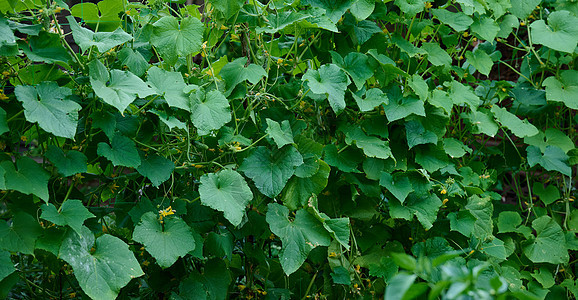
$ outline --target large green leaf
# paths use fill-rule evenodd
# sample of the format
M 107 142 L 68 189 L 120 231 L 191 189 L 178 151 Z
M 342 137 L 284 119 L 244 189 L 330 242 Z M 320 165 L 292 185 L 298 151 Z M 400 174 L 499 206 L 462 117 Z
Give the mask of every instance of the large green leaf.
M 64 239 L 60 248 L 59 257 L 71 265 L 74 271 L 74 274 L 82 290 L 90 297 L 94 299 L 116 299 L 121 288 L 125 286 L 131 279 L 136 278 L 144 274 L 138 262 L 131 251 L 129 250 L 128 245 L 118 238 L 107 234 L 101 236 L 95 240 L 93 233 L 87 227 L 82 227 L 82 234 L 80 235 L 70 230 Z
M 492 218 L 493 210 L 493 206 L 489 197 L 480 197 L 475 195 L 468 198 L 468 202 L 465 208 L 467 210 L 474 216 L 476 220 L 473 227 L 473 236 L 481 240 L 488 238 L 493 236 L 493 223 Z
M 359 151 L 350 148 L 342 149 L 338 150 L 336 146 L 332 144 L 329 144 L 324 147 L 324 160 L 330 165 L 335 167 L 344 172 L 357 172 L 357 166 L 362 160 Z
M 92 213 L 90 213 L 80 200 L 68 200 L 57 209 L 52 203 L 46 204 L 41 207 L 42 211 L 41 218 L 60 226 L 70 226 L 76 233 L 81 234 L 84 221 L 87 219 L 95 217 Z
M 174 64 L 179 56 L 186 56 L 200 51 L 203 37 L 203 25 L 198 18 L 190 17 L 185 18 L 179 21 L 176 17 L 170 16 L 164 16 L 153 24 L 154 29 L 150 39 L 151 42 L 156 48 L 164 59 L 170 64 Z
M 496 36 L 500 30 L 499 25 L 491 18 L 485 16 L 475 20 L 471 27 L 472 32 L 476 33 L 481 39 L 489 41 L 493 41 Z
M 440 47 L 440 45 L 436 43 L 423 43 L 422 48 L 426 51 L 428 55 L 428 59 L 432 64 L 436 66 L 440 66 L 444 65 L 449 67 L 451 64 L 452 60 L 448 53 Z
M 363 150 L 364 154 L 370 157 L 385 159 L 393 157 L 388 141 L 384 141 L 377 137 L 367 135 L 361 128 L 357 127 L 350 127 L 344 130 L 344 132 L 346 135 L 346 143 L 351 144 L 354 142 L 357 147 Z
M 16 161 L 17 171 L 13 163 L 9 161 L 3 161 L 0 165 L 4 170 L 4 174 L 5 188 L 9 190 L 15 190 L 25 194 L 32 194 L 47 202 L 49 201 L 48 182 L 50 175 L 42 167 L 31 158 L 27 157 L 22 157 Z
M 308 201 L 311 196 L 319 194 L 327 185 L 330 172 L 330 168 L 328 164 L 320 160 L 319 161 L 319 167 L 316 172 L 316 173 L 309 177 L 305 178 L 294 176 L 288 181 L 281 198 L 284 204 L 291 209 L 297 209 L 307 204 Z
M 0 281 L 1 281 L 5 278 L 11 274 L 16 270 L 14 267 L 14 263 L 12 262 L 10 252 L 6 251 L 0 251 Z
M 155 90 L 157 94 L 162 95 L 167 102 L 169 106 L 179 108 L 190 111 L 190 108 L 188 96 L 183 91 L 186 86 L 181 73 L 168 71 L 162 69 L 155 66 L 148 70 L 148 84 Z
M 86 51 L 93 46 L 96 46 L 99 52 L 103 53 L 113 48 L 114 47 L 129 41 L 133 39 L 133 37 L 120 28 L 118 28 L 112 32 L 94 32 L 86 28 L 81 27 L 71 15 L 67 17 L 75 42 L 79 45 L 83 52 Z
M 248 59 L 245 57 L 241 57 L 227 64 L 220 70 L 219 74 L 225 81 L 227 88 L 226 95 L 230 94 L 235 87 L 240 83 L 244 81 L 248 81 L 253 84 L 255 84 L 261 80 L 262 78 L 268 76 L 264 69 L 260 66 L 255 64 L 250 64 L 246 66 Z
M 474 66 L 482 75 L 488 76 L 493 66 L 493 62 L 490 56 L 485 52 L 479 49 L 477 51 L 471 52 L 470 51 L 466 52 L 467 62 Z
M 312 196 L 308 202 L 308 208 L 309 212 L 323 224 L 323 226 L 331 236 L 333 238 L 342 246 L 347 250 L 349 250 L 349 246 L 350 232 L 351 231 L 349 219 L 348 217 L 334 218 L 333 219 L 324 213 L 319 211 L 318 207 L 317 196 Z
M 292 130 L 290 124 L 288 120 L 284 120 L 281 124 L 273 120 L 266 118 L 267 127 L 266 132 L 274 141 L 279 148 L 280 148 L 288 144 L 294 143 Z
M 343 60 L 337 53 L 332 51 L 331 53 L 334 58 L 333 63 L 341 67 L 351 78 L 356 86 L 358 90 L 362 88 L 367 80 L 373 76 L 373 70 L 369 64 L 367 55 L 357 52 L 350 52 Z M 336 57 L 338 61 L 335 60 Z
M 235 171 L 226 169 L 215 173 L 205 174 L 200 179 L 199 193 L 202 204 L 223 212 L 225 217 L 234 225 L 238 226 L 241 222 L 246 209 L 247 204 L 252 200 L 253 196 L 251 190 L 242 176 Z
M 410 220 L 415 216 L 425 229 L 430 229 L 437 218 L 438 209 L 442 206 L 442 201 L 436 196 L 431 194 L 429 195 L 418 195 L 414 193 L 411 193 L 403 204 L 396 200 L 392 200 L 389 202 L 390 206 L 390 213 L 393 218 L 400 218 Z
M 408 294 L 408 292 L 416 279 L 417 275 L 403 273 L 399 273 L 388 281 L 388 285 L 385 294 L 386 299 L 396 300 L 400 300 L 405 299 L 404 295 Z
M 389 104 L 389 100 L 386 94 L 381 91 L 381 89 L 373 88 L 366 91 L 364 97 L 359 96 L 356 94 L 352 94 L 354 99 L 359 107 L 360 111 L 365 112 L 371 111 L 382 104 L 387 105 Z
M 135 168 L 141 164 L 141 160 L 134 142 L 129 138 L 119 134 L 116 134 L 110 142 L 110 146 L 104 142 L 99 143 L 97 149 L 97 154 L 106 158 L 112 162 L 116 166 L 123 166 Z
M 141 163 L 137 170 L 140 174 L 148 178 L 155 187 L 157 187 L 161 184 L 169 179 L 175 167 L 174 163 L 170 160 L 161 156 L 157 155 L 150 155 L 144 159 L 141 159 Z
M 316 94 L 326 94 L 328 97 L 329 103 L 336 114 L 340 114 L 345 109 L 346 105 L 344 95 L 345 97 L 345 91 L 350 82 L 349 78 L 343 70 L 334 64 L 327 64 L 322 66 L 317 70 L 309 69 L 303 77 L 303 80 L 308 81 L 308 85 L 312 92 Z
M 546 170 L 551 171 L 557 171 L 567 176 L 572 176 L 572 170 L 568 163 L 569 157 L 565 154 L 563 150 L 556 146 L 547 146 L 542 155 L 540 148 L 534 146 L 528 146 L 527 149 L 527 156 L 528 164 L 532 167 L 538 164 L 545 168 Z
M 267 26 L 261 27 L 256 28 L 257 34 L 266 33 L 272 34 L 281 31 L 286 27 L 309 17 L 309 15 L 298 12 L 292 11 L 285 11 L 275 14 L 269 14 L 267 17 Z
M 16 42 L 16 38 L 14 34 L 9 25 L 8 20 L 1 16 L 0 17 L 0 56 L 13 56 L 18 54 L 18 47 Z
M 294 146 L 288 145 L 278 150 L 272 151 L 262 146 L 257 147 L 249 157 L 245 158 L 239 170 L 245 173 L 245 175 L 252 179 L 261 193 L 271 198 L 277 196 L 285 186 L 287 182 L 295 172 L 295 168 L 303 163 L 303 159 L 301 155 Z
M 380 179 L 380 185 L 386 188 L 390 192 L 403 204 L 408 195 L 413 191 L 412 185 L 408 177 L 403 173 L 397 173 L 393 175 L 386 172 L 382 172 Z
M 38 123 L 41 128 L 57 136 L 73 139 L 76 133 L 76 129 L 78 121 L 78 113 L 82 107 L 77 103 L 70 100 L 65 100 L 73 93 L 68 87 L 59 87 L 56 82 L 43 82 L 35 86 L 19 85 L 15 88 L 15 93 L 19 101 L 23 103 L 24 111 L 27 121 L 34 123 Z
M 548 17 L 548 24 L 547 26 L 544 20 L 537 20 L 530 25 L 532 41 L 537 44 L 541 44 L 555 50 L 570 53 L 574 52 L 578 43 L 578 17 L 574 16 L 569 11 L 564 10 L 560 11 L 553 11 Z
M 569 257 L 564 234 L 559 224 L 549 216 L 543 216 L 532 221 L 532 226 L 536 232 L 536 238 L 528 242 L 523 248 L 524 253 L 532 262 L 537 263 L 565 264 L 569 262 Z
M 0 249 L 6 250 L 12 252 L 18 252 L 32 255 L 34 252 L 36 240 L 42 234 L 42 230 L 37 220 L 27 213 L 21 212 L 17 212 L 13 217 L 11 227 L 4 221 L 0 221 Z
M 87 172 L 87 157 L 81 152 L 73 150 L 68 151 L 66 155 L 62 149 L 53 145 L 49 145 L 45 155 L 58 169 L 59 173 L 66 177 L 80 173 Z
M 344 14 L 352 5 L 352 0 L 303 0 L 300 4 L 306 5 L 310 5 L 313 7 L 321 8 L 325 10 L 325 14 L 335 25 Z
M 118 52 L 118 56 L 119 60 L 124 66 L 128 67 L 129 71 L 140 77 L 146 72 L 149 67 L 149 63 L 140 52 L 131 48 L 125 47 Z
M 409 149 L 410 149 L 417 145 L 424 144 L 432 143 L 437 145 L 438 139 L 437 135 L 433 132 L 425 129 L 421 122 L 417 120 L 411 120 L 407 122 L 406 121 L 405 125 L 407 141 Z
M 133 233 L 133 240 L 143 244 L 145 248 L 156 260 L 158 265 L 163 268 L 167 268 L 174 264 L 179 257 L 183 257 L 196 248 L 195 241 L 191 229 L 182 219 L 175 217 L 169 217 L 165 218 L 161 221 L 156 213 L 152 212 L 146 212 L 141 218 Z
M 421 116 L 425 116 L 424 101 L 421 100 L 414 97 L 403 97 L 395 100 L 391 99 L 388 105 L 383 105 L 385 114 L 389 122 L 392 122 L 406 117 L 412 114 Z
M 540 0 L 511 0 L 511 10 L 510 8 L 511 13 L 520 19 L 524 19 L 529 16 L 536 7 L 538 5 L 543 1 Z
M 294 220 L 289 220 L 289 211 L 287 207 L 272 202 L 268 207 L 266 218 L 271 230 L 275 235 L 279 236 L 282 242 L 282 249 L 280 255 L 280 262 L 285 274 L 289 275 L 298 270 L 305 260 L 311 250 L 318 246 L 329 246 L 330 242 L 330 237 L 328 233 L 321 223 L 312 215 L 303 209 L 297 211 Z
M 466 31 L 473 22 L 472 18 L 462 12 L 451 12 L 445 9 L 433 9 L 432 14 L 436 17 L 443 23 L 448 25 L 457 31 Z
M 89 2 L 82 2 L 77 4 L 70 8 L 70 11 L 73 16 L 80 18 L 85 22 L 91 25 L 92 28 L 97 28 L 101 31 L 111 31 L 117 28 L 121 23 L 121 19 L 119 18 L 119 14 L 124 13 L 126 2 L 117 0 L 102 0 L 96 4 Z
M 400 10 L 409 16 L 414 16 L 418 13 L 424 10 L 426 2 L 426 0 L 395 0 L 395 4 L 400 8 Z
M 495 136 L 499 129 L 498 125 L 488 111 L 476 111 L 474 110 L 467 114 L 462 113 L 461 115 L 464 119 L 468 120 L 472 127 L 472 133 L 477 134 L 482 133 L 492 137 Z
M 229 102 L 221 92 L 217 90 L 207 92 L 202 89 L 200 89 L 190 94 L 190 102 L 191 120 L 197 129 L 198 134 L 202 136 L 207 135 L 213 130 L 217 130 L 231 120 L 231 116 Z
M 137 95 L 142 98 L 154 94 L 154 91 L 140 78 L 128 71 L 123 71 L 114 69 L 109 72 L 105 66 L 98 60 L 94 60 L 89 64 L 90 74 L 90 81 L 93 89 L 97 96 L 101 97 L 103 101 L 117 108 L 121 114 L 135 99 Z
M 578 71 L 574 70 L 564 70 L 560 72 L 560 81 L 553 76 L 549 77 L 544 80 L 543 84 L 546 88 L 546 96 L 547 100 L 551 101 L 562 102 L 568 107 L 575 110 L 578 110 Z
M 38 36 L 32 36 L 28 42 L 29 47 L 27 46 L 21 46 L 21 48 L 29 59 L 36 62 L 55 63 L 67 63 L 71 57 L 67 50 L 62 45 L 59 35 L 41 31 Z
M 374 10 L 375 8 L 375 0 L 355 0 L 350 8 L 350 11 L 352 14 L 356 19 L 358 21 L 364 20 L 369 17 Z
M 491 110 L 495 117 L 498 122 L 503 126 L 507 128 L 515 135 L 521 138 L 528 137 L 538 134 L 538 129 L 533 125 L 526 120 L 521 120 L 515 115 L 509 112 L 506 108 L 502 108 L 496 105 L 494 105 Z

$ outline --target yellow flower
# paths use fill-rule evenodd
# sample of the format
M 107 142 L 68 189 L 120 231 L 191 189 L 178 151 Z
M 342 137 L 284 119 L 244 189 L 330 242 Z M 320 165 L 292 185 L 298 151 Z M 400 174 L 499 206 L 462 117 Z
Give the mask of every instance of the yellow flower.
M 58 14 L 59 13 L 63 10 L 62 9 L 61 7 L 57 7 L 54 9 L 54 13 Z
M 21 136 L 20 140 L 21 138 L 21 141 L 26 142 L 27 142 L 27 136 Z
M 441 190 L 440 193 L 440 194 L 444 195 L 447 194 L 447 190 L 445 188 Z
M 330 258 L 337 257 L 337 254 L 335 252 L 332 252 L 328 255 Z
M 442 203 L 442 205 L 444 205 L 450 200 L 447 198 L 445 198 Z
M 425 7 L 427 9 L 432 8 L 432 6 L 433 6 L 431 2 L 426 2 Z
M 170 206 L 163 210 L 159 210 L 160 220 L 161 220 L 166 217 L 170 215 L 175 215 L 173 214 L 177 211 L 175 210 L 173 210 L 171 206 Z
M 277 59 L 277 63 L 280 64 L 284 63 L 283 62 L 283 60 L 284 59 L 281 58 Z
M 466 38 L 470 35 L 469 34 L 468 32 L 464 32 L 463 35 L 464 38 Z

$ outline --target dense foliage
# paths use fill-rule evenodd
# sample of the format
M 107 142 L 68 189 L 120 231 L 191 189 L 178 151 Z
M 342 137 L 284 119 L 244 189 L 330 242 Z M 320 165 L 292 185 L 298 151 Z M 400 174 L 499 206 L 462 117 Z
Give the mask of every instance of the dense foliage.
M 68 5 L 61 0 L 1 0 L 0 5 L 0 189 L 0 295 L 11 298 L 176 299 L 258 298 L 263 299 L 374 299 L 484 299 L 513 297 L 523 299 L 561 299 L 578 297 L 576 260 L 578 219 L 576 183 L 578 107 L 578 2 L 571 0 L 392 0 L 210 0 L 200 7 L 180 1 L 151 0 L 147 3 L 114 0 Z

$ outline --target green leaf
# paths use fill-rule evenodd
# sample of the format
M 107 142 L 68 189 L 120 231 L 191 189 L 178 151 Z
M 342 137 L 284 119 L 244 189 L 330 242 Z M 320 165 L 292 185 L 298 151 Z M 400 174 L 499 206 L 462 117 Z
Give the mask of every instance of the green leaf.
M 64 239 L 60 248 L 59 257 L 71 265 L 74 271 L 74 274 L 82 290 L 90 297 L 94 299 L 116 299 L 121 288 L 125 286 L 131 279 L 141 276 L 144 274 L 132 252 L 128 249 L 128 245 L 118 238 L 107 234 L 101 236 L 95 241 L 94 236 L 87 227 L 82 227 L 82 234 L 80 235 L 71 231 Z
M 150 39 L 151 42 L 156 48 L 164 59 L 170 64 L 174 64 L 179 56 L 183 57 L 192 54 L 199 52 L 201 48 L 204 27 L 199 19 L 192 17 L 183 18 L 179 21 L 176 17 L 170 16 L 164 16 L 153 24 L 153 32 Z
M 369 62 L 367 55 L 357 52 L 351 52 L 343 59 L 343 63 L 338 63 L 334 62 L 342 68 L 351 78 L 356 86 L 358 90 L 362 89 L 366 81 L 373 76 L 374 73 L 372 68 L 370 67 Z M 338 55 L 337 53 L 334 54 Z
M 491 71 L 493 64 L 491 57 L 485 52 L 479 49 L 473 52 L 467 51 L 466 54 L 467 62 L 474 66 L 482 75 L 488 76 Z
M 233 225 L 238 226 L 241 222 L 248 204 L 253 198 L 251 190 L 242 176 L 235 171 L 226 169 L 215 173 L 205 174 L 200 179 L 199 193 L 202 204 L 217 210 L 223 212 L 226 219 L 230 221 Z
M 448 25 L 457 31 L 466 31 L 473 22 L 472 18 L 464 13 L 459 11 L 454 13 L 449 11 L 445 9 L 432 9 L 431 11 L 433 15 L 439 19 L 443 23 Z
M 0 108 L 0 135 L 5 133 L 9 131 L 10 130 L 8 126 L 6 116 L 6 112 L 4 109 Z
M 399 200 L 401 204 L 403 204 L 408 195 L 413 191 L 413 187 L 409 179 L 405 173 L 397 173 L 392 176 L 390 173 L 382 172 L 380 179 L 380 185 L 386 188 L 390 192 Z
M 361 128 L 357 127 L 350 127 L 343 130 L 346 135 L 346 139 L 345 140 L 347 144 L 351 144 L 354 142 L 357 147 L 363 150 L 364 154 L 370 157 L 380 158 L 382 159 L 393 158 L 393 155 L 389 146 L 389 142 L 381 140 L 379 137 L 372 136 L 368 136 Z
M 76 129 L 78 121 L 78 112 L 83 108 L 77 103 L 70 100 L 64 100 L 72 94 L 71 89 L 64 87 L 59 87 L 56 82 L 43 82 L 35 86 L 20 85 L 15 88 L 15 93 L 19 101 L 23 103 L 24 111 L 27 120 L 32 123 L 37 123 L 43 129 L 57 136 L 73 139 L 76 133 Z
M 427 99 L 428 95 L 428 86 L 425 80 L 418 74 L 415 74 L 408 80 L 408 84 L 419 97 L 420 99 L 424 101 Z
M 532 187 L 532 192 L 537 195 L 544 204 L 548 205 L 553 203 L 557 200 L 561 198 L 560 192 L 558 188 L 554 185 L 548 185 L 545 189 L 542 183 L 538 182 L 534 182 L 533 186 Z
M 141 216 L 140 222 L 135 228 L 133 235 L 133 240 L 144 245 L 146 250 L 156 259 L 158 265 L 163 268 L 167 268 L 174 264 L 179 257 L 183 257 L 196 248 L 195 242 L 191 229 L 182 219 L 175 217 L 168 217 L 163 219 L 162 224 L 155 212 L 148 212 Z
M 569 11 L 563 10 L 561 11 L 555 11 L 549 14 L 548 19 L 548 25 L 542 20 L 537 20 L 530 25 L 532 42 L 537 44 L 541 44 L 555 50 L 568 53 L 573 53 L 577 47 L 578 41 L 578 17 L 574 16 Z
M 428 102 L 432 105 L 436 107 L 444 109 L 445 110 L 446 114 L 450 114 L 452 110 L 454 104 L 448 93 L 444 91 L 437 89 L 436 89 L 432 91 L 431 96 L 428 97 Z
M 162 95 L 168 104 L 170 106 L 179 108 L 190 111 L 189 98 L 183 91 L 186 85 L 180 72 L 176 72 L 166 71 L 155 66 L 154 66 L 148 70 L 147 82 L 157 94 Z
M 272 233 L 280 237 L 282 244 L 282 249 L 280 255 L 280 262 L 285 274 L 289 275 L 298 270 L 305 260 L 311 250 L 318 246 L 329 246 L 330 242 L 330 236 L 320 222 L 312 215 L 305 210 L 298 210 L 293 221 L 289 220 L 289 210 L 284 206 L 274 203 L 268 204 L 268 211 L 266 215 L 266 220 L 270 227 Z
M 18 54 L 18 47 L 16 42 L 16 38 L 12 30 L 9 25 L 8 20 L 1 16 L 0 17 L 0 56 L 13 56 Z
M 526 19 L 532 12 L 536 7 L 538 5 L 543 1 L 539 0 L 510 0 L 512 8 L 511 6 L 510 12 L 514 15 L 520 19 Z
M 426 50 L 421 48 L 419 48 L 414 45 L 413 44 L 402 37 L 396 34 L 391 38 L 391 42 L 405 52 L 411 57 L 413 57 L 419 54 L 423 55 L 427 54 Z
M 121 64 L 128 67 L 129 71 L 140 77 L 140 76 L 144 75 L 147 70 L 149 66 L 148 62 L 139 51 L 136 51 L 128 47 L 123 47 L 118 53 L 118 57 Z
M 267 73 L 265 71 L 261 66 L 254 64 L 250 64 L 246 66 L 248 60 L 245 56 L 240 58 L 238 58 L 224 66 L 218 74 L 225 80 L 227 89 L 226 95 L 229 95 L 238 84 L 244 81 L 248 81 L 252 84 L 255 84 L 260 81 L 263 77 L 267 77 Z
M 271 14 L 267 15 L 267 27 L 260 27 L 256 28 L 256 33 L 259 34 L 263 33 L 263 32 L 271 34 L 281 31 L 286 27 L 309 17 L 308 15 L 293 11 L 286 11 L 276 14 Z
M 509 112 L 506 108 L 502 108 L 496 105 L 494 105 L 491 110 L 491 111 L 498 122 L 503 126 L 507 128 L 515 135 L 520 138 L 529 137 L 538 134 L 538 129 L 533 125 L 526 120 L 521 120 L 515 115 Z
M 417 145 L 424 144 L 432 143 L 433 144 L 437 144 L 438 138 L 436 134 L 430 131 L 425 129 L 420 121 L 416 120 L 411 120 L 405 123 L 407 143 L 410 149 Z
M 533 136 L 524 138 L 524 143 L 534 146 L 539 147 L 542 152 L 544 152 L 547 146 L 556 146 L 563 150 L 566 154 L 575 147 L 574 143 L 566 134 L 559 130 L 554 128 L 548 128 L 544 133 L 540 132 Z
M 401 218 L 409 221 L 415 216 L 425 229 L 430 229 L 437 218 L 438 209 L 442 206 L 442 201 L 437 196 L 429 194 L 430 195 L 418 195 L 415 193 L 411 193 L 403 204 L 395 200 L 390 200 L 390 213 L 393 218 Z
M 133 37 L 120 28 L 118 28 L 112 32 L 94 32 L 86 28 L 81 27 L 71 15 L 65 18 L 68 20 L 75 42 L 79 45 L 83 52 L 87 51 L 91 46 L 96 46 L 99 52 L 103 53 L 111 49 L 116 46 L 120 45 L 133 39 Z
M 217 90 L 213 90 L 209 92 L 206 92 L 202 89 L 200 89 L 190 95 L 190 103 L 191 119 L 197 130 L 198 134 L 202 136 L 210 134 L 212 130 L 217 130 L 227 123 L 231 120 L 231 116 L 229 102 L 221 92 Z
M 477 110 L 480 103 L 480 99 L 472 90 L 472 88 L 454 80 L 448 85 L 451 89 L 450 97 L 455 105 L 469 104 L 468 105 L 472 111 Z
M 52 203 L 41 205 L 42 213 L 40 217 L 53 223 L 60 226 L 70 226 L 76 233 L 81 234 L 84 221 L 87 219 L 95 217 L 92 213 L 90 213 L 80 200 L 71 200 L 69 199 L 63 203 L 59 210 Z
M 489 41 L 493 41 L 500 30 L 499 25 L 491 18 L 485 16 L 478 19 L 476 19 L 470 28 L 473 32 L 477 34 L 481 39 Z
M 286 146 L 278 150 L 272 151 L 262 146 L 255 148 L 252 154 L 244 160 L 239 170 L 245 173 L 245 175 L 252 179 L 261 193 L 268 197 L 273 198 L 279 194 L 285 186 L 287 182 L 294 173 L 296 167 L 303 163 L 303 158 L 294 146 Z
M 274 140 L 279 149 L 288 144 L 293 144 L 294 142 L 293 137 L 293 133 L 289 121 L 285 120 L 280 124 L 277 122 L 268 118 L 266 119 L 267 125 L 266 133 Z
M 140 78 L 128 71 L 122 71 L 114 69 L 109 72 L 103 64 L 98 60 L 94 60 L 89 64 L 90 74 L 90 81 L 95 94 L 103 99 L 103 101 L 117 108 L 121 114 L 135 99 L 137 95 L 142 98 L 154 94 L 154 91 Z
M 351 283 L 350 274 L 348 270 L 342 266 L 339 266 L 334 268 L 332 273 L 330 274 L 333 281 L 336 284 L 350 285 Z
M 465 236 L 470 237 L 473 232 L 473 229 L 476 221 L 476 217 L 466 210 L 462 210 L 448 214 L 448 218 L 450 221 L 450 230 L 459 232 Z
M 492 116 L 490 116 L 489 112 L 485 111 L 477 111 L 473 110 L 468 114 L 462 114 L 463 117 L 468 120 L 473 127 L 472 129 L 472 133 L 477 134 L 482 133 L 487 135 L 491 137 L 495 136 L 499 129 L 498 125 L 494 120 Z
M 506 249 L 503 241 L 497 238 L 494 238 L 490 241 L 486 242 L 481 245 L 480 250 L 486 254 L 494 257 L 498 259 L 499 260 L 506 260 L 507 256 L 508 256 L 506 253 Z
M 6 251 L 0 251 L 0 281 L 1 281 L 5 278 L 17 270 L 14 267 L 14 263 L 12 262 L 10 252 Z
M 522 224 L 522 219 L 519 213 L 518 212 L 510 211 L 504 211 L 499 214 L 497 224 L 499 233 L 517 232 L 517 227 Z
M 435 146 L 431 144 L 427 144 L 427 145 L 417 148 L 415 159 L 415 162 L 421 165 L 426 170 L 431 173 L 448 166 L 449 160 L 446 153 L 441 147 Z
M 567 250 L 565 237 L 561 227 L 557 222 L 548 216 L 543 216 L 532 221 L 532 226 L 536 232 L 536 237 L 529 241 L 523 248 L 524 253 L 532 262 L 537 263 L 566 264 L 569 260 L 568 250 Z
M 33 36 L 29 38 L 28 45 L 21 45 L 21 48 L 28 58 L 32 61 L 50 63 L 62 63 L 67 64 L 71 57 L 67 50 L 62 46 L 59 34 L 54 34 L 43 31 L 41 31 L 38 36 Z
M 543 84 L 546 88 L 546 96 L 547 100 L 551 101 L 562 102 L 568 107 L 575 110 L 578 110 L 578 71 L 574 70 L 564 70 L 560 72 L 560 81 L 553 76 L 549 77 L 544 80 Z
M 464 209 L 468 210 L 476 219 L 473 228 L 473 236 L 481 240 L 488 238 L 493 236 L 493 223 L 492 219 L 493 211 L 493 206 L 489 197 L 482 198 L 476 195 L 475 195 L 468 198 L 468 202 Z
M 418 13 L 424 10 L 426 1 L 424 0 L 395 0 L 395 5 L 397 5 L 400 9 L 403 12 L 410 17 L 414 16 Z
M 384 299 L 393 300 L 400 300 L 404 299 L 404 296 L 410 289 L 417 277 L 417 275 L 412 275 L 404 273 L 399 273 L 390 279 L 386 288 L 385 295 Z
M 444 65 L 450 67 L 451 66 L 452 60 L 448 53 L 440 47 L 438 43 L 423 43 L 421 48 L 427 52 L 428 56 L 428 60 L 435 66 L 440 66 Z
M 43 168 L 30 157 L 21 157 L 16 163 L 18 170 L 15 167 L 10 161 L 3 161 L 0 165 L 5 171 L 4 177 L 6 190 L 15 190 L 24 194 L 32 194 L 37 196 L 46 202 L 49 200 L 48 183 L 50 176 Z
M 462 157 L 467 153 L 471 153 L 472 150 L 461 142 L 461 141 L 451 138 L 444 138 L 443 140 L 443 144 L 445 152 L 453 158 L 458 158 Z
M 371 15 L 375 8 L 375 0 L 355 0 L 349 10 L 356 19 L 358 21 L 364 20 L 366 19 Z
M 340 114 L 345 109 L 346 105 L 344 95 L 345 97 L 345 91 L 350 82 L 350 81 L 345 72 L 336 65 L 334 64 L 325 64 L 317 70 L 309 69 L 303 77 L 303 80 L 308 81 L 308 85 L 312 92 L 316 94 L 327 94 L 329 102 L 333 110 L 336 114 Z
M 33 255 L 37 238 L 42 234 L 42 230 L 37 220 L 30 215 L 23 212 L 18 212 L 13 216 L 11 225 L 10 227 L 6 221 L 0 221 L 0 249 L 7 250 L 7 251 Z
M 157 187 L 161 184 L 169 179 L 175 167 L 174 163 L 170 160 L 164 157 L 154 154 L 150 155 L 144 159 L 141 159 L 141 163 L 137 170 L 140 174 L 148 178 L 155 187 Z
M 82 153 L 78 151 L 72 150 L 69 151 L 65 154 L 62 149 L 53 145 L 49 145 L 45 155 L 58 169 L 59 173 L 66 177 L 80 173 L 87 172 L 87 157 Z
M 306 178 L 303 178 L 295 176 L 290 179 L 284 189 L 281 199 L 283 201 L 284 205 L 293 210 L 300 208 L 306 204 L 311 196 L 319 194 L 327 185 L 330 172 L 330 168 L 328 164 L 318 159 L 319 167 L 314 175 Z
M 569 157 L 565 154 L 563 150 L 556 146 L 547 146 L 545 151 L 543 155 L 539 148 L 535 146 L 530 146 L 526 148 L 527 154 L 528 164 L 532 167 L 539 164 L 547 170 L 550 171 L 557 171 L 567 176 L 572 176 L 572 170 L 568 163 Z
M 556 283 L 552 273 L 545 267 L 541 267 L 540 269 L 531 274 L 531 276 L 539 282 L 542 286 L 544 288 L 548 289 L 552 287 Z
M 424 103 L 423 101 L 414 97 L 403 97 L 394 100 L 392 99 L 390 100 L 388 105 L 383 105 L 385 114 L 389 122 L 392 122 L 397 120 L 402 119 L 412 114 L 422 116 L 426 116 L 425 112 Z
M 330 165 L 335 167 L 344 172 L 357 172 L 357 166 L 362 160 L 362 159 L 357 150 L 353 150 L 350 148 L 338 150 L 336 146 L 332 144 L 329 144 L 324 147 L 324 160 Z
M 104 142 L 100 142 L 97 147 L 97 154 L 106 158 L 112 162 L 114 166 L 123 166 L 133 168 L 137 168 L 141 164 L 141 160 L 134 142 L 129 138 L 119 134 L 116 134 L 110 142 L 110 146 Z
M 389 104 L 389 100 L 386 94 L 381 91 L 381 89 L 373 88 L 366 91 L 364 98 L 362 98 L 356 94 L 352 94 L 354 99 L 359 107 L 360 111 L 365 112 L 371 111 L 382 104 L 387 105 Z
M 82 2 L 71 7 L 70 11 L 73 16 L 80 18 L 85 22 L 89 23 L 93 28 L 97 28 L 101 31 L 111 31 L 117 28 L 121 23 L 121 19 L 119 18 L 119 14 L 124 12 L 125 1 L 109 0 L 102 0 L 96 4 L 88 2 Z
M 335 1 L 331 0 L 304 0 L 300 3 L 303 5 L 311 5 L 312 7 L 316 7 L 321 8 L 325 10 L 325 14 L 335 25 L 339 20 L 351 6 L 352 4 L 351 0 L 339 0 Z

